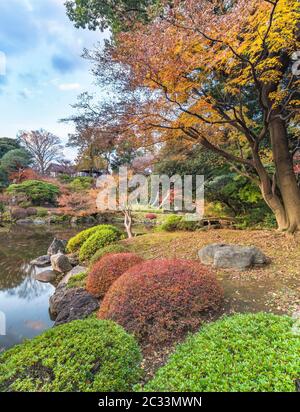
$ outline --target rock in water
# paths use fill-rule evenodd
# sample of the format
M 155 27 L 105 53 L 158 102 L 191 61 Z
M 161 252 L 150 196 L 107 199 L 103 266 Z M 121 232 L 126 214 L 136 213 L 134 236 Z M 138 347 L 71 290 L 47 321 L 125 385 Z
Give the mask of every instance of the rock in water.
M 51 256 L 59 253 L 63 253 L 65 252 L 66 242 L 67 241 L 56 238 L 55 237 L 48 249 L 47 254 Z
M 72 268 L 72 266 L 67 257 L 67 256 L 61 253 L 57 253 L 59 254 L 52 255 L 51 258 L 51 263 L 53 270 L 54 270 L 61 273 L 65 273 L 71 270 Z
M 44 283 L 48 283 L 53 281 L 56 279 L 57 275 L 57 273 L 53 271 L 49 270 L 47 270 L 40 273 L 35 274 L 34 277 L 37 280 Z
M 43 255 L 45 256 L 41 256 L 31 261 L 30 264 L 35 266 L 42 267 L 50 266 L 51 262 L 50 257 L 49 255 Z
M 244 270 L 253 266 L 266 264 L 268 260 L 266 256 L 256 247 L 252 246 L 245 246 L 225 244 L 212 244 L 205 247 L 199 251 L 199 257 L 202 263 L 207 264 L 213 264 L 214 267 L 221 268 L 230 268 Z

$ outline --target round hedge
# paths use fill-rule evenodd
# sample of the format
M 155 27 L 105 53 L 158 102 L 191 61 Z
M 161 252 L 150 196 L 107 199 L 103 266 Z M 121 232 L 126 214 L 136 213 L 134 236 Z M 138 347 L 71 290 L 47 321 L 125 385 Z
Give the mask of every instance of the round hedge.
M 107 229 L 102 229 L 97 231 L 93 234 L 84 242 L 80 248 L 79 254 L 79 258 L 81 262 L 87 261 L 93 257 L 97 250 L 102 248 L 119 240 L 122 236 L 120 232 L 115 230 Z
M 197 329 L 200 325 L 203 319 L 213 311 L 218 310 L 221 302 L 223 294 L 216 278 L 208 269 L 198 262 L 185 260 L 163 260 L 147 261 L 130 269 L 117 279 L 106 294 L 97 316 L 101 319 L 111 319 L 123 326 L 127 331 L 132 332 L 143 345 L 151 345 L 164 344 L 179 339 L 188 332 Z
M 93 295 L 102 299 L 116 279 L 117 279 L 125 272 L 130 268 L 134 266 L 143 262 L 143 259 L 133 253 L 121 253 L 117 254 L 109 254 L 105 256 L 93 265 L 89 273 L 87 278 L 86 289 Z
M 128 252 L 128 248 L 122 244 L 120 243 L 116 243 L 104 247 L 98 250 L 97 251 L 93 256 L 90 261 L 91 264 L 93 264 L 100 260 L 102 257 L 108 254 L 117 253 L 124 253 Z
M 295 381 L 300 375 L 300 336 L 292 333 L 293 320 L 288 317 L 278 316 L 270 314 L 261 313 L 257 314 L 236 315 L 224 318 L 212 324 L 207 325 L 198 333 L 188 338 L 186 342 L 179 346 L 166 365 L 159 370 L 153 380 L 148 383 L 144 389 L 148 391 L 209 392 L 277 392 L 295 391 Z
M 71 253 L 78 251 L 83 244 L 87 239 L 98 231 L 101 230 L 111 230 L 121 234 L 121 233 L 118 228 L 112 225 L 98 225 L 96 226 L 95 226 L 80 232 L 69 240 L 67 244 L 67 251 Z
M 96 319 L 88 319 L 74 322 L 56 327 L 25 343 L 5 352 L 0 357 L 0 391 L 31 392 L 78 392 L 125 391 L 132 390 L 133 385 L 137 383 L 140 376 L 140 366 L 141 357 L 139 349 L 133 337 L 127 334 L 120 326 L 108 321 L 100 321 Z

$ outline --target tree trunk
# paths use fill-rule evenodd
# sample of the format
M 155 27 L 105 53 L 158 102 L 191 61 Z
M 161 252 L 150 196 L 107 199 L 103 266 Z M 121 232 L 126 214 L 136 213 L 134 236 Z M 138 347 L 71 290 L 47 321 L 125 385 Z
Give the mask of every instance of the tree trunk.
M 132 227 L 132 218 L 131 211 L 126 209 L 126 210 L 123 211 L 124 215 L 124 224 L 127 234 L 128 238 L 133 238 Z
M 288 230 L 288 222 L 286 213 L 283 202 L 277 194 L 276 189 L 275 182 L 271 181 L 270 177 L 263 164 L 258 153 L 258 148 L 252 148 L 253 159 L 255 167 L 260 179 L 260 188 L 263 198 L 274 214 L 276 219 L 279 230 Z
M 300 229 L 300 191 L 293 168 L 293 163 L 291 155 L 289 151 L 286 125 L 284 121 L 277 116 L 270 121 L 270 134 L 273 154 L 276 171 L 277 182 L 281 195 L 283 204 L 285 211 L 287 223 L 287 230 L 292 233 Z

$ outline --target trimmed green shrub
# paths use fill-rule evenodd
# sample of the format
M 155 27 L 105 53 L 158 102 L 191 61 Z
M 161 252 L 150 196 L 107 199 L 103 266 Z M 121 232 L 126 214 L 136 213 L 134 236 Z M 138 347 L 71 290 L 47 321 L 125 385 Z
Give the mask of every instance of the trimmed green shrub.
M 69 189 L 72 191 L 76 192 L 80 192 L 88 190 L 92 187 L 94 180 L 92 177 L 77 177 L 69 183 Z
M 7 392 L 109 392 L 130 391 L 137 382 L 140 376 L 140 366 L 141 356 L 138 346 L 133 337 L 129 335 L 119 326 L 114 323 L 90 318 L 85 320 L 76 321 L 50 329 L 41 335 L 14 348 L 5 352 L 0 357 L 0 392 Z
M 79 258 L 81 262 L 88 261 L 95 254 L 97 250 L 104 247 L 117 241 L 121 239 L 121 234 L 118 230 L 106 229 L 102 229 L 97 231 L 89 237 L 83 244 L 80 249 L 79 254 Z
M 295 381 L 300 375 L 300 336 L 292 333 L 293 320 L 289 317 L 260 313 L 258 314 L 242 314 L 226 317 L 212 324 L 207 325 L 198 333 L 188 338 L 185 343 L 179 346 L 166 365 L 159 370 L 153 380 L 148 383 L 144 389 L 148 391 L 209 392 L 213 391 L 220 392 L 276 392 L 295 391 Z
M 179 225 L 183 218 L 182 216 L 176 215 L 171 215 L 166 218 L 166 219 L 163 223 L 163 224 L 159 226 L 159 230 L 170 232 L 174 231 L 179 230 Z
M 108 254 L 123 253 L 125 253 L 129 251 L 127 247 L 120 243 L 114 243 L 116 244 L 112 244 L 98 250 L 91 259 L 90 262 L 92 264 L 96 263 L 99 260 L 104 256 Z
M 121 233 L 115 226 L 111 225 L 98 225 L 85 230 L 80 232 L 75 236 L 70 239 L 67 244 L 67 251 L 71 253 L 78 251 L 80 248 L 89 237 L 95 233 L 100 230 L 104 230 L 108 229 L 116 232 Z
M 38 208 L 37 209 L 37 217 L 41 217 L 39 218 L 45 217 L 49 214 L 48 213 L 47 209 L 40 207 Z
M 56 199 L 59 194 L 59 188 L 53 184 L 42 181 L 34 180 L 27 180 L 19 184 L 12 184 L 7 188 L 7 192 L 12 195 L 23 195 L 35 205 L 43 204 L 47 202 L 51 203 L 55 203 Z

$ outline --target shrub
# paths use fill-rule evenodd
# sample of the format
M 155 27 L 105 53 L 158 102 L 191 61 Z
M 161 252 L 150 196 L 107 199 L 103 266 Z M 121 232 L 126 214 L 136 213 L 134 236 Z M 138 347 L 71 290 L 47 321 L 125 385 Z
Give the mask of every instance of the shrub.
M 98 314 L 99 319 L 111 319 L 122 325 L 128 331 L 133 333 L 143 345 L 166 343 L 181 337 L 189 331 L 193 331 L 199 327 L 203 319 L 213 311 L 218 309 L 222 299 L 222 291 L 214 275 L 205 267 L 197 262 L 185 260 L 157 260 L 145 262 L 130 269 L 114 282 L 104 298 Z
M 44 217 L 45 217 L 49 214 L 48 213 L 47 209 L 40 207 L 37 210 L 37 216 L 41 218 Z
M 59 188 L 52 184 L 47 182 L 35 180 L 27 180 L 19 184 L 13 184 L 8 187 L 7 192 L 12 195 L 23 195 L 34 204 L 39 205 L 47 202 L 54 203 L 59 193 Z
M 5 392 L 12 391 L 21 392 L 107 392 L 130 391 L 139 378 L 140 374 L 139 364 L 141 359 L 140 351 L 133 337 L 129 335 L 119 326 L 111 322 L 101 322 L 96 319 L 89 319 L 81 321 L 76 321 L 51 329 L 39 336 L 0 355 L 0 391 Z
M 93 256 L 90 261 L 91 264 L 94 264 L 104 256 L 108 254 L 117 253 L 124 253 L 128 252 L 128 250 L 123 244 L 119 243 L 115 243 L 104 247 L 104 248 L 99 249 Z
M 170 232 L 174 231 L 179 230 L 179 225 L 182 220 L 182 216 L 176 215 L 169 215 L 164 222 L 159 228 L 161 230 L 165 231 Z
M 68 241 L 67 247 L 67 251 L 71 253 L 74 252 L 78 251 L 80 248 L 88 238 L 98 231 L 104 229 L 104 230 L 108 229 L 117 232 L 121 233 L 120 232 L 117 228 L 111 225 L 98 225 L 82 231 Z
M 102 229 L 97 231 L 88 238 L 83 244 L 80 249 L 79 254 L 79 258 L 81 262 L 88 261 L 95 254 L 97 250 L 115 242 L 121 239 L 121 235 L 118 230 L 106 229 Z
M 77 177 L 70 183 L 69 184 L 69 189 L 72 191 L 76 192 L 80 192 L 88 190 L 92 187 L 94 180 L 92 177 Z
M 291 333 L 293 320 L 287 317 L 261 313 L 257 314 L 236 315 L 224 318 L 212 324 L 206 326 L 198 333 L 188 338 L 169 359 L 168 363 L 159 370 L 153 380 L 148 383 L 145 388 L 147 391 L 218 392 L 276 392 L 295 391 L 295 380 L 299 379 L 300 369 L 299 363 L 300 343 L 300 337 Z
M 106 293 L 115 280 L 117 279 L 125 272 L 130 268 L 138 264 L 143 262 L 143 259 L 133 253 L 120 253 L 118 254 L 109 254 L 103 257 L 97 262 L 93 266 L 88 274 L 86 288 L 90 293 L 99 298 L 103 298 Z
M 157 219 L 157 215 L 153 213 L 149 213 L 145 215 L 146 219 L 153 220 Z

